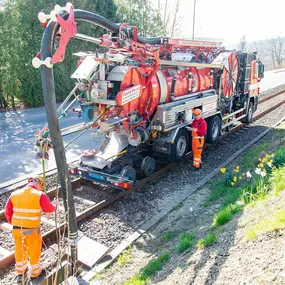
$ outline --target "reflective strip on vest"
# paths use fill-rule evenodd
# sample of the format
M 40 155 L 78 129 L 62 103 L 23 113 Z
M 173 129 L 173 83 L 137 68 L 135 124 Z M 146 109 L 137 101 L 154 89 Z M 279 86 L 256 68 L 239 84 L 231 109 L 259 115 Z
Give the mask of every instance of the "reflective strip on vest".
M 31 209 L 17 208 L 13 208 L 13 212 L 17 212 L 28 213 L 41 213 L 41 209 Z
M 36 221 L 41 219 L 41 216 L 33 217 L 28 217 L 20 216 L 13 214 L 12 218 L 22 220 L 29 220 Z
M 193 136 L 193 138 L 196 138 L 201 139 L 205 137 Z

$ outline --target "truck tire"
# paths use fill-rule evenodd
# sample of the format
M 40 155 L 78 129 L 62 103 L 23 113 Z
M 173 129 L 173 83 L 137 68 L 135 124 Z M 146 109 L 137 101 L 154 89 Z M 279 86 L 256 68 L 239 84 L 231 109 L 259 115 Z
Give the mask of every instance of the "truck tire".
M 177 134 L 173 144 L 171 146 L 171 151 L 169 155 L 168 156 L 168 160 L 171 162 L 179 162 L 183 160 L 189 148 L 189 135 L 186 129 L 182 128 L 184 129 L 180 129 Z
M 248 110 L 246 116 L 242 121 L 242 122 L 247 124 L 251 123 L 253 119 L 254 107 L 253 103 L 251 102 L 249 102 Z
M 221 121 L 220 117 L 216 115 L 217 116 L 210 117 L 207 121 L 207 130 L 206 141 L 211 144 L 215 143 L 217 140 L 220 134 L 221 126 Z
M 121 170 L 120 175 L 127 179 L 132 181 L 134 183 L 136 180 L 136 172 L 134 168 L 130 166 L 126 166 Z

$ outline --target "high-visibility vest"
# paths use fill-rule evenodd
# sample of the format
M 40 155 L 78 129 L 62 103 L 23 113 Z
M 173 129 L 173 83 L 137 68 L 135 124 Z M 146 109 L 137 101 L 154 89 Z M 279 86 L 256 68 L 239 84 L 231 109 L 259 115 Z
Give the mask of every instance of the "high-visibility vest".
M 27 186 L 26 188 L 18 190 L 12 193 L 11 197 L 11 201 L 13 205 L 13 212 L 11 224 L 15 226 L 26 228 L 35 228 L 39 227 L 41 219 L 41 214 L 42 210 L 40 204 L 40 199 L 42 192 L 31 187 Z

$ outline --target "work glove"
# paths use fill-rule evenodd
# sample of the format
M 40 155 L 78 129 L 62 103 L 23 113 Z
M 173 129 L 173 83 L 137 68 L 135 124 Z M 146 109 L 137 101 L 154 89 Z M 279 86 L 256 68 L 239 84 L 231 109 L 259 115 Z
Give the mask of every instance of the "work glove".
M 59 205 L 59 200 L 58 199 L 54 199 L 54 201 L 52 202 L 54 206 L 56 206 L 57 209 Z

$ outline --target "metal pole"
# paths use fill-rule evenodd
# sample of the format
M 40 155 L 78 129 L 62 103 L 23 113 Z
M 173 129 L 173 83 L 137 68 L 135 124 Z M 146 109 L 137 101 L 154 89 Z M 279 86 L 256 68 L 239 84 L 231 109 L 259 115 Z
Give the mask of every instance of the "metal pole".
M 194 0 L 194 4 L 193 17 L 193 29 L 192 36 L 192 40 L 194 40 L 194 36 L 195 24 L 195 14 L 196 4 L 196 0 Z
M 44 65 L 42 65 L 41 70 L 42 86 L 45 105 L 49 129 L 55 157 L 58 171 L 58 174 L 62 191 L 62 195 L 67 218 L 70 242 L 70 247 L 72 267 L 72 274 L 77 273 L 77 246 L 78 234 L 76 214 L 74 204 L 72 188 L 69 176 L 63 142 L 59 126 L 57 115 L 53 68 L 48 68 Z M 58 28 L 58 23 L 50 22 L 45 30 L 42 41 L 41 58 L 43 61 L 48 57 L 52 57 L 52 49 L 54 36 Z
M 65 210 L 68 213 L 67 218 L 69 232 L 72 269 L 72 274 L 77 274 L 77 248 L 78 234 L 76 214 L 74 205 L 72 189 L 68 172 L 62 137 L 60 132 L 57 114 L 55 92 L 53 69 L 42 65 L 41 70 L 42 86 L 45 105 L 49 129 L 57 166 L 64 204 Z M 75 10 L 75 19 L 86 21 L 116 33 L 119 33 L 119 26 L 99 15 L 87 11 L 79 10 Z M 42 38 L 41 51 L 41 60 L 45 60 L 48 57 L 52 57 L 52 54 L 55 36 L 59 28 L 58 22 L 50 21 L 46 28 Z M 63 13 L 63 18 L 67 19 L 68 15 L 67 13 Z

